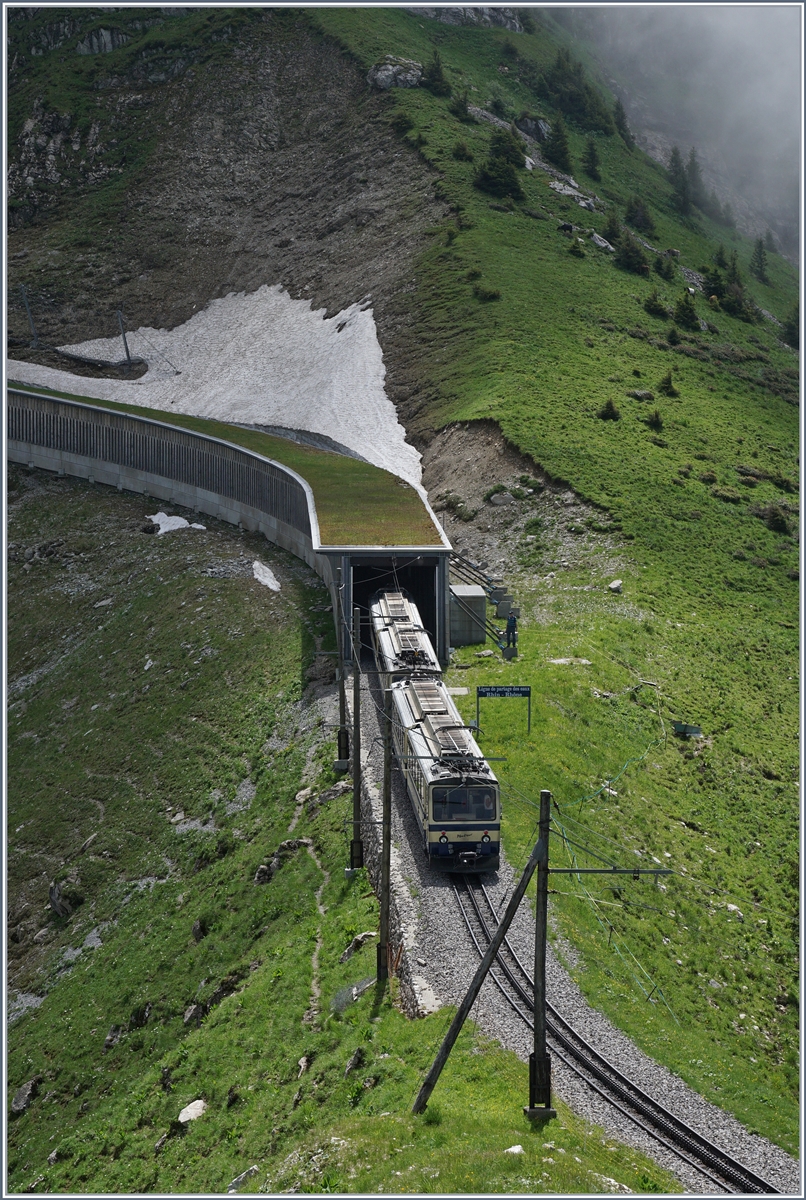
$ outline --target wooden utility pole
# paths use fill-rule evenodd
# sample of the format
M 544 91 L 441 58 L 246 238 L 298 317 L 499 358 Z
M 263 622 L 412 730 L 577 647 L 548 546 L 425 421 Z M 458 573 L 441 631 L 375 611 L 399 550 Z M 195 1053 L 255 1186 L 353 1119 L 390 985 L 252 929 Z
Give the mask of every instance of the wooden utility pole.
M 524 1109 L 524 1114 L 531 1119 L 544 1120 L 556 1117 L 556 1111 L 551 1108 L 551 1061 L 546 1050 L 546 960 L 548 871 L 551 792 L 543 789 L 540 795 L 539 843 L 542 849 L 538 862 L 535 926 L 534 1001 L 534 1042 L 529 1064 L 529 1106 Z
M 441 1072 L 490 968 L 497 954 L 538 862 L 545 854 L 542 837 L 535 846 L 518 884 L 510 900 L 503 918 L 494 935 L 465 997 L 452 1023 L 413 1105 L 412 1112 L 418 1114 L 424 1111 Z
M 363 867 L 363 844 L 361 838 L 361 751 L 360 706 L 361 675 L 360 664 L 361 650 L 360 609 L 356 605 L 353 609 L 353 789 L 353 834 L 351 842 L 350 867 L 354 869 Z
M 384 762 L 382 808 L 382 845 L 379 943 L 377 947 L 377 976 L 378 980 L 388 978 L 389 970 L 389 930 L 390 896 L 391 830 L 391 759 L 392 743 L 391 730 L 392 714 L 391 689 L 385 689 L 384 695 L 383 738 Z

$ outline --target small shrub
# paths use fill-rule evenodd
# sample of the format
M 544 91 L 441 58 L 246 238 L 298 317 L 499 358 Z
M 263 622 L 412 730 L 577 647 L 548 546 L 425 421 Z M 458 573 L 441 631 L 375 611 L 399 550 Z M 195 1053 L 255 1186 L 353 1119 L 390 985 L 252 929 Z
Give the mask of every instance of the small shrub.
M 499 88 L 492 88 L 489 104 L 489 108 L 492 113 L 502 119 L 506 119 L 509 113 L 509 106 L 503 94 Z
M 582 259 L 586 257 L 583 247 L 578 239 L 574 239 L 571 243 L 568 249 L 568 253 L 573 256 Z
M 760 512 L 766 525 L 771 531 L 784 534 L 788 534 L 790 531 L 789 521 L 786 513 L 780 505 L 772 503 Z
M 469 94 L 466 88 L 453 97 L 448 107 L 450 112 L 459 120 L 466 123 L 475 123 L 475 119 L 469 111 Z
M 678 331 L 675 326 L 672 326 L 667 333 L 667 340 L 670 345 L 675 346 L 680 344 L 681 339 Z
M 674 265 L 672 259 L 664 255 L 657 255 L 653 263 L 653 270 L 662 278 L 671 282 L 674 278 Z
M 494 485 L 485 492 L 483 499 L 487 502 L 495 495 L 509 490 L 507 486 L 503 483 L 499 483 Z
M 474 179 L 474 186 L 480 190 L 499 197 L 510 197 L 514 200 L 522 200 L 524 195 L 514 167 L 511 163 L 499 158 L 490 157 L 477 173 Z
M 603 420 L 617 421 L 621 418 L 621 414 L 619 410 L 612 399 L 608 399 L 598 413 L 598 417 Z
M 663 428 L 664 424 L 662 415 L 656 407 L 647 419 L 647 425 L 656 432 L 660 432 Z
M 439 1105 L 432 1104 L 426 1107 L 423 1119 L 425 1124 L 430 1125 L 440 1125 L 442 1121 L 442 1114 Z
M 473 289 L 474 296 L 480 301 L 484 303 L 498 300 L 502 297 L 499 289 L 492 289 L 480 284 L 476 284 Z
M 453 158 L 458 161 L 473 162 L 475 157 L 465 141 L 457 141 L 453 147 L 452 154 Z
M 414 125 L 414 121 L 408 113 L 401 109 L 394 112 L 389 120 L 390 127 L 401 136 L 405 135 Z
M 543 491 L 544 485 L 541 480 L 532 477 L 525 474 L 519 475 L 519 482 L 523 487 L 530 488 L 537 491 Z
M 672 380 L 671 369 L 661 380 L 658 384 L 658 391 L 662 394 L 673 398 L 679 396 L 679 392 L 675 387 Z
M 489 151 L 490 157 L 501 159 L 510 163 L 515 167 L 523 167 L 525 160 L 525 145 L 513 130 L 495 129 L 490 138 Z
M 717 476 L 715 472 L 711 471 L 707 471 L 699 475 L 699 479 L 702 483 L 710 485 L 717 483 Z
M 481 278 L 482 272 L 477 268 L 472 268 L 466 273 L 466 280 L 471 281 Z
M 670 316 L 669 312 L 663 304 L 658 294 L 657 288 L 653 288 L 653 290 L 644 302 L 644 310 L 650 315 L 663 319 L 666 319 Z
M 710 493 L 716 498 L 728 503 L 735 504 L 741 502 L 741 494 L 735 489 L 730 487 L 718 486 L 714 486 Z

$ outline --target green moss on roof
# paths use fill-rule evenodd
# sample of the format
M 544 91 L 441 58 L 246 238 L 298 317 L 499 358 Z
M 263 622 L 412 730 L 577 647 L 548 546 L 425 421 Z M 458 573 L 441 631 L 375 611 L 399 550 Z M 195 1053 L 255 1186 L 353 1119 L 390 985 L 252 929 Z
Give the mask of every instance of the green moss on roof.
M 146 417 L 238 444 L 292 469 L 308 482 L 313 490 L 322 545 L 407 546 L 441 546 L 440 537 L 434 523 L 416 490 L 403 480 L 376 466 L 332 452 L 301 445 L 286 439 L 218 421 L 62 392 L 9 381 L 9 386 Z

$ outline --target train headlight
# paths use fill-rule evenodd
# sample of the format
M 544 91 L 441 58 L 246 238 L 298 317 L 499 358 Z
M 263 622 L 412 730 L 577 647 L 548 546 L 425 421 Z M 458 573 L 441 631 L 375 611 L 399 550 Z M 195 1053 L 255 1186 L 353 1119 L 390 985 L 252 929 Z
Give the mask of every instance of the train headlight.
M 439 842 L 443 844 L 448 844 L 448 838 L 447 834 L 443 831 L 439 838 Z
M 487 831 L 485 831 L 481 839 L 483 843 L 489 843 L 491 839 Z

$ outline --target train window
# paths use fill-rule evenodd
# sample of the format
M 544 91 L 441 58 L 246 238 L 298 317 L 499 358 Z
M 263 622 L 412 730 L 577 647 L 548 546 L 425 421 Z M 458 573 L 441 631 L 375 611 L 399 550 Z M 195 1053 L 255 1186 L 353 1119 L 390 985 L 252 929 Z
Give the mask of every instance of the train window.
M 496 820 L 496 806 L 494 789 L 489 788 L 472 788 L 471 793 L 471 801 L 473 808 L 473 814 L 476 819 L 489 821 Z
M 435 787 L 432 792 L 433 808 L 433 820 L 438 823 L 444 823 L 452 821 L 492 821 L 496 819 L 496 802 L 494 789 L 483 787 L 456 787 Z

